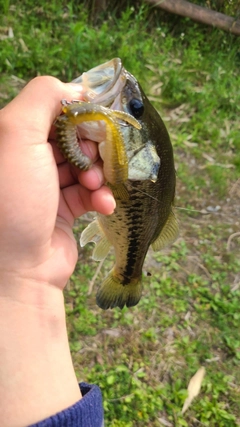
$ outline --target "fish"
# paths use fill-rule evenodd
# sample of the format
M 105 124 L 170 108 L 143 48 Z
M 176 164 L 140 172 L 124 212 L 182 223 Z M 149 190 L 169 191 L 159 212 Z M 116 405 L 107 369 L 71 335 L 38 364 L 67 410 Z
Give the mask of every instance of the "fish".
M 176 179 L 173 150 L 169 135 L 165 125 L 158 112 L 150 102 L 136 78 L 124 68 L 120 58 L 115 58 L 84 73 L 72 82 L 83 85 L 83 102 L 63 103 L 63 114 L 57 119 L 56 124 L 59 146 L 66 158 L 73 163 L 69 141 L 75 140 L 74 158 L 80 155 L 80 169 L 89 169 L 92 161 L 88 158 L 82 163 L 82 156 L 86 157 L 80 150 L 78 142 L 79 138 L 87 138 L 99 142 L 99 151 L 103 161 L 105 179 L 115 198 L 116 207 L 112 215 L 103 215 L 98 213 L 96 217 L 83 231 L 80 238 L 81 248 L 90 242 L 94 242 L 93 259 L 97 261 L 103 260 L 113 245 L 115 256 L 115 264 L 97 290 L 96 301 L 99 307 L 105 310 L 116 307 L 122 308 L 135 306 L 141 298 L 143 289 L 142 278 L 143 263 L 150 246 L 157 252 L 174 242 L 179 232 L 178 223 L 174 210 L 174 202 Z

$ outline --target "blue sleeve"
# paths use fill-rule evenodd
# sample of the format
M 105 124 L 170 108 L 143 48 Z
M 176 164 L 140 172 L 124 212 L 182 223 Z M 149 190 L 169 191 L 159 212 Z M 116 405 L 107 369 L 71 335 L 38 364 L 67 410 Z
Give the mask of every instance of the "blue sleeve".
M 30 426 L 31 427 L 104 427 L 103 412 L 102 399 L 101 392 L 98 386 L 94 385 L 90 385 L 85 383 L 80 383 L 80 389 L 83 397 L 76 403 L 72 406 L 48 418 Z

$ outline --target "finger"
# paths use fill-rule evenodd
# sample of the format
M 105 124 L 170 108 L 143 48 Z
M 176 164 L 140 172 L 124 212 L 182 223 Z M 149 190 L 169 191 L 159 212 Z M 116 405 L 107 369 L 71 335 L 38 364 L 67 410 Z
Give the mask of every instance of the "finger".
M 69 100 L 81 98 L 82 87 L 80 86 L 62 83 L 61 81 L 53 77 L 47 76 L 42 77 L 37 77 L 29 82 L 16 98 L 7 105 L 1 112 L 4 117 L 5 126 L 8 124 L 12 132 L 16 132 L 15 128 L 12 124 L 13 117 L 17 117 L 19 125 L 17 129 L 17 133 L 21 132 L 26 135 L 30 132 L 34 132 L 36 139 L 36 130 L 47 139 L 51 126 L 55 119 L 61 112 L 61 100 L 65 99 Z M 44 137 L 42 142 L 45 142 Z
M 94 164 L 93 165 L 88 171 L 80 171 L 78 174 L 78 179 L 80 183 L 81 184 L 85 187 L 90 190 L 96 190 L 102 186 L 105 182 L 105 178 L 103 173 L 102 162 L 100 160 Z
M 99 160 L 91 166 L 90 170 L 86 172 L 80 170 L 76 167 L 67 162 L 66 160 L 59 150 L 56 141 L 50 141 L 52 147 L 55 160 L 58 165 L 59 179 L 60 183 L 60 187 L 63 188 L 72 184 L 78 182 L 77 176 L 79 176 L 79 182 L 87 188 L 91 190 L 95 190 L 99 188 L 104 183 L 104 179 L 102 167 L 102 161 Z M 83 152 L 95 162 L 98 157 L 98 152 L 97 145 L 95 142 L 88 140 L 83 140 L 80 145 Z
M 70 226 L 72 226 L 75 219 L 79 217 L 85 213 L 89 211 L 96 211 L 105 215 L 110 215 L 115 210 L 116 204 L 112 194 L 108 187 L 104 186 L 99 189 L 95 191 L 91 191 L 83 187 L 79 184 L 77 184 L 66 188 L 61 191 L 59 207 L 58 214 L 60 216 L 69 222 Z
M 98 164 L 94 164 L 89 171 L 84 172 L 66 162 L 65 162 L 58 165 L 58 169 L 60 188 L 62 189 L 79 182 L 85 187 L 90 190 L 97 190 L 103 185 L 105 181 L 102 169 Z
M 74 171 L 76 170 L 70 166 L 70 164 L 65 161 L 65 162 L 62 163 L 58 165 L 59 183 L 61 189 L 74 185 L 78 183 L 78 172 Z
M 58 166 L 60 164 L 66 162 L 66 160 L 65 158 L 59 149 L 57 145 L 57 144 L 56 140 L 48 139 L 48 142 L 51 144 L 55 161 Z
M 91 193 L 91 203 L 94 211 L 96 211 L 104 215 L 111 215 L 116 207 L 116 202 L 110 189 L 106 186 L 102 186 L 99 190 L 93 191 Z

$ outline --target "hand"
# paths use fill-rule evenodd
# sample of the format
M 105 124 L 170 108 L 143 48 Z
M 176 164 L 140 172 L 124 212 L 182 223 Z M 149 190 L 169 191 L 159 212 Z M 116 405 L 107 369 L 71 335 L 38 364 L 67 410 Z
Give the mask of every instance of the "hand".
M 103 185 L 104 180 L 101 163 L 98 159 L 97 145 L 90 141 L 82 141 L 82 150 L 96 162 L 89 172 L 80 172 L 65 162 L 56 145 L 53 123 L 61 111 L 60 99 L 81 99 L 81 88 L 72 84 L 64 84 L 52 77 L 40 77 L 31 81 L 19 95 L 0 112 L 0 313 L 0 427 L 28 425 L 53 414 L 73 404 L 81 398 L 71 359 L 66 330 L 64 304 L 62 290 L 74 269 L 77 259 L 77 249 L 72 230 L 74 220 L 88 210 L 96 210 L 104 214 L 110 214 L 114 210 L 115 202 L 109 189 Z
M 0 261 L 5 271 L 16 271 L 21 275 L 58 286 L 63 288 L 74 269 L 77 258 L 76 244 L 72 232 L 72 227 L 75 219 L 90 210 L 95 210 L 105 214 L 110 214 L 114 209 L 115 203 L 109 189 L 103 185 L 104 180 L 101 165 L 98 161 L 89 172 L 81 172 L 67 163 L 63 158 L 56 145 L 54 130 L 52 124 L 61 111 L 61 99 L 71 100 L 81 97 L 81 89 L 77 92 L 78 85 L 70 84 L 64 84 L 51 77 L 41 77 L 33 80 L 25 88 L 9 105 L 0 112 L 0 133 L 1 137 L 0 154 L 1 161 L 0 176 L 0 248 Z M 90 141 L 83 141 L 82 148 L 95 162 L 98 158 L 97 144 Z

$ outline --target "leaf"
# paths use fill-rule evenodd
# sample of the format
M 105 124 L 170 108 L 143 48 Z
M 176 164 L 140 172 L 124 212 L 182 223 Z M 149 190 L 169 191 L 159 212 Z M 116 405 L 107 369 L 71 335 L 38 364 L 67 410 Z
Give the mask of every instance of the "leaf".
M 108 377 L 107 375 L 106 381 L 108 385 L 113 385 L 115 383 L 116 379 L 114 375 L 109 375 Z
M 193 376 L 190 380 L 189 382 L 188 389 L 188 396 L 185 400 L 182 410 L 182 414 L 188 409 L 192 402 L 195 397 L 199 394 L 204 376 L 205 376 L 205 367 L 201 366 L 199 369 Z

